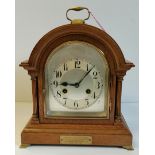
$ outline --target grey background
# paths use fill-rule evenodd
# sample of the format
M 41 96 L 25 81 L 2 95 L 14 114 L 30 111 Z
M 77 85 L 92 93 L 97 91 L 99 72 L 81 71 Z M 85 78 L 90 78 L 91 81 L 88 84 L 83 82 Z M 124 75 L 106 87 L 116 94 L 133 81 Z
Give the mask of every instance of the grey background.
M 122 50 L 126 59 L 130 60 L 137 66 L 128 72 L 124 79 L 123 84 L 122 102 L 138 103 L 139 96 L 138 95 L 138 80 L 139 70 L 138 63 L 139 59 L 138 38 L 138 0 L 77 0 L 79 1 L 71 0 L 16 0 L 16 65 L 16 91 L 15 89 L 16 97 L 16 101 L 24 102 L 28 102 L 32 101 L 31 90 L 31 82 L 30 78 L 27 73 L 24 69 L 19 67 L 19 63 L 24 60 L 29 58 L 30 53 L 37 42 L 43 35 L 52 29 L 61 25 L 69 23 L 70 22 L 66 20 L 65 13 L 68 8 L 76 6 L 84 6 L 89 8 L 100 22 L 104 28 L 115 40 L 118 43 Z M 91 18 L 87 23 L 98 27 L 93 18 Z M 85 16 L 85 12 L 80 15 Z M 73 14 L 74 18 L 77 14 Z

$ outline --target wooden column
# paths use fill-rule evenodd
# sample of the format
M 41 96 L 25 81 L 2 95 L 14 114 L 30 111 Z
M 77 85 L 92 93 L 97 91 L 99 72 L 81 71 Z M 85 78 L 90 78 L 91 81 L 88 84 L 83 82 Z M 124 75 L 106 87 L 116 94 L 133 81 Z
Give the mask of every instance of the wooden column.
M 121 75 L 122 76 L 117 76 L 117 77 L 116 81 L 117 79 L 116 83 L 116 106 L 115 115 L 116 119 L 120 119 L 121 115 L 121 100 L 122 90 L 122 86 L 123 76 Z
M 34 122 L 39 121 L 38 105 L 38 91 L 37 93 L 38 87 L 38 80 L 36 76 L 31 76 L 32 84 L 32 92 L 33 96 L 32 94 L 33 98 L 33 110 L 32 119 Z

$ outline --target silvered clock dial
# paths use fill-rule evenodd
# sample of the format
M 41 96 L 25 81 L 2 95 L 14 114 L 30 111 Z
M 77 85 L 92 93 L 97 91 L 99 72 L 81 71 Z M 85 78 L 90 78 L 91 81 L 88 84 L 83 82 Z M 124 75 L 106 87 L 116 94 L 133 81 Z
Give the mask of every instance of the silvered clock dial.
M 64 116 L 62 115 L 69 116 L 87 116 L 91 117 L 98 116 L 102 116 L 108 117 L 107 105 L 108 107 L 108 66 L 103 54 L 101 54 L 100 50 L 94 46 L 88 43 L 79 41 L 71 41 L 65 43 L 61 45 L 53 51 L 49 57 L 45 66 L 45 77 L 46 113 L 49 116 Z

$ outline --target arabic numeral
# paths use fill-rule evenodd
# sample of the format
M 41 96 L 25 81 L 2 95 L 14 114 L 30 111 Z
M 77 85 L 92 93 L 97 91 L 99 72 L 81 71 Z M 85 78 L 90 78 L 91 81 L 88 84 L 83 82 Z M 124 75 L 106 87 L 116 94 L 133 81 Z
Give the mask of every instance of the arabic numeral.
M 100 88 L 100 84 L 102 83 L 98 82 L 97 86 L 98 90 Z
M 97 79 L 98 72 L 96 71 L 94 71 L 93 74 L 93 79 Z
M 68 67 L 67 64 L 64 64 L 63 69 L 64 67 L 64 71 L 68 71 Z
M 74 102 L 74 107 L 78 108 L 78 102 Z
M 60 98 L 61 98 L 61 91 L 58 90 L 57 93 L 57 97 Z
M 89 68 L 88 63 L 86 68 L 88 69 L 86 69 L 88 72 Z
M 60 78 L 62 76 L 62 72 L 60 71 L 56 71 L 56 78 Z
M 58 81 L 53 81 L 53 84 L 56 88 L 58 85 Z
M 81 61 L 77 60 L 75 62 L 75 68 L 80 68 Z
M 96 93 L 94 91 L 93 96 L 94 100 L 96 97 Z

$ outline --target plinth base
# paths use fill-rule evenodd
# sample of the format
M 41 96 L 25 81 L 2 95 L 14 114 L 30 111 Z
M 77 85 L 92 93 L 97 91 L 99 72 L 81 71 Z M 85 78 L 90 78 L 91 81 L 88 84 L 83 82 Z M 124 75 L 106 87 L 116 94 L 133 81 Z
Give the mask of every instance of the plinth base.
M 30 120 L 22 132 L 21 137 L 21 146 L 27 146 L 31 144 L 39 144 L 64 145 L 80 145 L 101 146 L 117 146 L 122 147 L 129 150 L 133 150 L 132 143 L 132 135 L 129 129 L 126 124 L 126 123 L 122 116 L 119 121 L 117 121 L 112 125 L 91 125 L 61 124 L 47 124 L 33 123 L 32 119 Z

